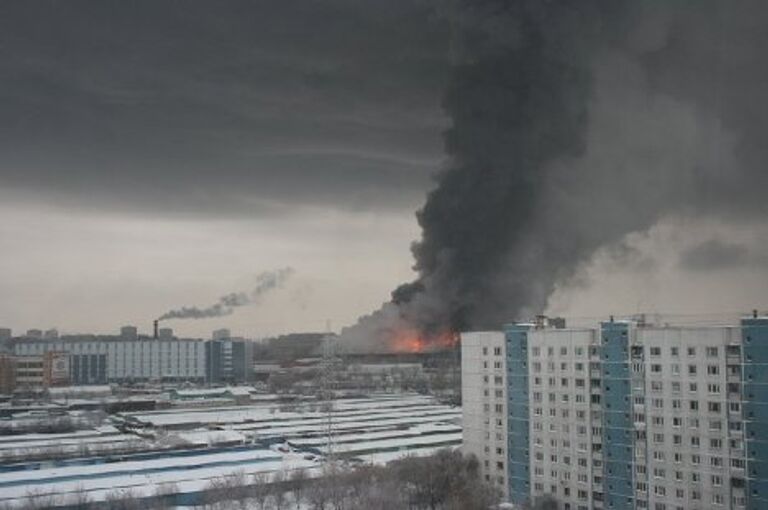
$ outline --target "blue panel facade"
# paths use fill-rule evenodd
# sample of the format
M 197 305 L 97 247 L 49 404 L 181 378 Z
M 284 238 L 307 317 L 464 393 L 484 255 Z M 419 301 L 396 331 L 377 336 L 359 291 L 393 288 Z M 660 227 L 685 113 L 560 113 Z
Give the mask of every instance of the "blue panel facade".
M 107 384 L 107 376 L 106 372 L 107 358 L 106 354 L 72 354 L 70 357 L 70 380 L 73 385 Z
M 746 482 L 748 503 L 747 507 L 751 510 L 762 510 L 768 507 L 768 319 L 763 318 L 742 319 L 743 383 L 744 414 L 746 439 L 748 478 Z
M 621 322 L 602 322 L 601 327 L 602 354 L 601 365 L 602 393 L 602 419 L 604 462 L 604 487 L 606 508 L 616 510 L 630 510 L 634 509 L 633 488 L 633 426 L 629 358 L 629 342 L 630 328 L 628 323 Z
M 209 340 L 205 342 L 205 382 L 212 383 L 220 382 L 222 379 L 222 367 L 223 345 L 221 341 L 213 340 Z
M 505 327 L 507 359 L 508 426 L 508 452 L 509 496 L 511 502 L 521 504 L 527 502 L 530 497 L 529 427 L 528 356 L 528 326 L 518 325 L 509 325 Z

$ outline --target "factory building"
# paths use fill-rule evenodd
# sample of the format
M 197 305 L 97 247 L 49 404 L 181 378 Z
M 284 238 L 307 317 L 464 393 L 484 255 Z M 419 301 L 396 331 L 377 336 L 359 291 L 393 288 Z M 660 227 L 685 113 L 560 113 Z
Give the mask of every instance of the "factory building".
M 15 356 L 8 354 L 0 354 L 0 395 L 7 395 L 12 393 L 15 388 Z
M 125 326 L 121 327 L 120 332 L 120 338 L 124 340 L 138 340 L 138 329 L 134 326 Z
M 205 353 L 203 341 L 188 339 L 154 339 L 124 340 L 120 337 L 85 337 L 63 337 L 55 341 L 35 340 L 24 340 L 13 343 L 14 352 L 17 356 L 40 355 L 50 351 L 66 352 L 70 356 L 71 384 L 81 385 L 155 380 L 160 381 L 190 380 L 204 381 Z
M 42 356 L 49 352 L 67 353 L 69 376 L 72 384 L 85 385 L 147 381 L 238 382 L 252 379 L 253 367 L 253 350 L 251 342 L 241 339 L 209 341 L 176 338 L 168 327 L 159 329 L 157 338 L 141 337 L 131 340 L 133 334 L 132 327 L 123 327 L 119 336 L 94 336 L 90 335 L 66 336 L 51 340 L 24 338 L 12 340 L 12 352 L 17 356 Z
M 484 477 L 498 484 L 501 460 L 495 458 L 501 433 L 505 447 L 506 493 L 510 502 L 521 505 L 547 493 L 555 497 L 561 510 L 617 509 L 685 510 L 718 508 L 755 510 L 768 508 L 768 324 L 768 318 L 755 315 L 731 326 L 659 326 L 639 321 L 606 321 L 593 328 L 556 328 L 543 322 L 509 325 L 500 333 L 466 333 L 462 335 L 462 381 L 464 405 L 464 450 L 479 457 Z M 498 426 L 497 410 L 505 409 L 506 428 Z M 504 365 L 506 378 L 497 371 Z M 497 391 L 501 381 L 505 391 Z
M 17 389 L 21 390 L 40 389 L 68 385 L 70 381 L 69 358 L 67 353 L 49 351 L 41 355 L 32 355 L 16 356 L 9 354 L 0 354 L 0 394 L 11 394 Z
M 242 339 L 220 339 L 205 341 L 206 354 L 205 359 L 205 377 L 206 381 L 215 383 L 224 382 L 251 381 L 254 373 L 253 364 L 253 343 Z

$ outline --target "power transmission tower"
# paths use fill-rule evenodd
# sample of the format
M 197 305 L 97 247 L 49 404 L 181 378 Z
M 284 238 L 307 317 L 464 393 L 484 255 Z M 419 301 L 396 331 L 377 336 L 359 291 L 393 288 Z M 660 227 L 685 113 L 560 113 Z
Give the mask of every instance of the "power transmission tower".
M 328 323 L 326 329 L 326 334 L 323 340 L 322 384 L 322 389 L 326 415 L 326 459 L 331 464 L 334 460 L 333 442 L 334 434 L 334 425 L 333 421 L 335 396 L 334 394 L 336 375 L 336 368 L 334 336 L 330 331 L 330 323 Z

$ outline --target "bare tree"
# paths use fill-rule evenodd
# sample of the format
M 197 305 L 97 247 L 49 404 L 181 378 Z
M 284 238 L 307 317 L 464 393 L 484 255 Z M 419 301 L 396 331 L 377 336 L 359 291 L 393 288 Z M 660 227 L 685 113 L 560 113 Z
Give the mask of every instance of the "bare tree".
M 156 485 L 151 506 L 151 510 L 169 510 L 175 507 L 174 500 L 179 491 L 178 486 L 174 483 L 164 483 L 162 484 Z
M 87 509 L 90 502 L 90 496 L 86 491 L 82 484 L 78 484 L 73 492 L 69 496 L 67 499 L 67 506 L 76 510 L 83 510 Z
M 306 470 L 303 468 L 299 468 L 291 471 L 289 487 L 293 494 L 293 496 L 297 509 L 299 509 L 304 498 L 304 494 L 307 484 L 308 479 Z
M 40 510 L 52 508 L 57 505 L 57 498 L 52 492 L 48 492 L 38 488 L 34 488 L 27 491 L 20 507 L 23 510 Z
M 335 463 L 330 463 L 325 466 L 323 473 L 323 479 L 327 485 L 327 490 L 334 510 L 346 510 L 349 503 L 349 477 L 352 472 L 345 469 L 342 465 Z
M 239 470 L 225 477 L 224 483 L 227 491 L 227 498 L 235 502 L 242 510 L 247 510 L 250 496 L 250 489 L 247 477 L 243 470 Z
M 108 493 L 105 498 L 105 504 L 104 506 L 106 510 L 139 510 L 142 506 L 136 494 L 131 489 L 125 489 L 121 490 L 117 489 Z
M 274 510 L 283 510 L 287 506 L 285 475 L 280 469 L 273 474 L 270 485 L 268 486 L 273 504 Z
M 269 481 L 266 474 L 262 473 L 254 473 L 252 476 L 252 483 L 250 493 L 254 501 L 260 510 L 266 510 L 270 497 L 270 492 L 271 490 L 268 483 Z
M 355 508 L 363 508 L 372 498 L 370 493 L 376 481 L 374 474 L 376 470 L 374 466 L 365 465 L 353 470 L 346 475 L 346 483 L 351 506 Z
M 316 478 L 309 483 L 306 492 L 306 497 L 313 510 L 326 510 L 330 500 L 328 492 L 327 483 L 323 478 Z
M 204 489 L 202 498 L 204 507 L 211 509 L 222 507 L 222 502 L 227 499 L 227 491 L 226 480 L 222 477 L 210 478 Z

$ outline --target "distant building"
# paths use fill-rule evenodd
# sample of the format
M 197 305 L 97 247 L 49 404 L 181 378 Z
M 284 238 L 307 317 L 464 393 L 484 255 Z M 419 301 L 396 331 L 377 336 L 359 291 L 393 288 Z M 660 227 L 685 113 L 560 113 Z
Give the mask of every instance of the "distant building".
M 267 343 L 267 354 L 270 359 L 281 360 L 291 360 L 315 356 L 320 354 L 322 343 L 327 334 L 323 333 L 295 333 L 280 336 L 280 337 L 269 339 Z
M 42 339 L 43 337 L 43 331 L 39 329 L 28 329 L 26 333 L 25 337 L 32 339 Z
M 0 328 L 0 342 L 4 342 L 10 340 L 12 337 L 12 330 L 9 328 Z
M 44 360 L 42 355 L 28 355 L 26 356 L 19 356 L 15 357 L 15 388 L 21 388 L 25 389 L 32 388 L 42 388 L 44 385 Z
M 206 365 L 205 378 L 207 382 L 219 382 L 252 381 L 254 376 L 253 355 L 253 342 L 246 340 L 238 339 L 230 340 L 212 340 L 206 341 Z
M 97 385 L 143 381 L 238 382 L 253 381 L 253 343 L 247 340 L 235 338 L 224 340 L 181 339 L 174 337 L 170 328 L 164 328 L 157 339 L 145 337 L 129 340 L 133 330 L 122 328 L 120 336 L 66 335 L 56 339 L 12 339 L 9 344 L 11 352 L 17 356 L 35 356 L 42 358 L 47 352 L 64 353 L 67 357 L 69 377 L 68 385 Z
M 34 355 L 41 356 L 47 351 L 65 352 L 69 354 L 71 383 L 77 385 L 104 384 L 111 382 L 150 381 L 189 381 L 202 382 L 205 378 L 205 346 L 203 341 L 191 339 L 151 339 L 125 340 L 120 336 L 100 337 L 84 335 L 71 337 L 65 336 L 55 341 L 22 339 L 13 343 L 14 354 L 21 356 Z
M 4 394 L 7 395 L 12 393 L 15 388 L 15 356 L 8 354 L 0 354 L 0 394 Z
M 94 353 L 69 353 L 70 363 L 71 383 L 77 385 L 90 385 L 94 384 L 101 385 L 106 384 L 108 380 L 107 369 L 107 354 L 96 352 Z
M 160 328 L 158 331 L 158 338 L 161 340 L 172 340 L 174 337 L 174 333 L 172 328 Z
M 251 395 L 257 393 L 254 388 L 242 386 L 234 386 L 234 387 L 186 389 L 174 389 L 170 390 L 169 395 L 172 400 L 193 401 L 199 401 L 213 399 L 222 400 L 220 399 L 230 400 L 231 402 L 239 405 L 251 403 Z
M 70 358 L 67 352 L 62 352 L 48 351 L 43 356 L 43 387 L 66 386 L 70 384 Z
M 138 331 L 137 327 L 128 325 L 130 326 L 123 326 L 120 330 L 120 337 L 122 340 L 133 341 L 138 340 Z
M 212 339 L 215 340 L 224 340 L 229 339 L 231 338 L 231 334 L 230 330 L 226 328 L 221 328 L 223 329 L 218 329 L 213 331 L 212 334 Z

